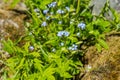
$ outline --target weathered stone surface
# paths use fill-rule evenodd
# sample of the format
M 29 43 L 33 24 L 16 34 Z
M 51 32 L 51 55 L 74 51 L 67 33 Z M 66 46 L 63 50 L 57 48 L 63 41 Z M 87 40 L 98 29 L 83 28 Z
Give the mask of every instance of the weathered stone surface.
M 94 14 L 92 15 L 99 15 L 101 11 L 101 10 L 104 6 L 107 0 L 91 0 L 90 6 L 94 6 L 93 9 L 92 13 Z M 120 11 L 120 0 L 110 0 L 110 4 L 111 8 L 112 8 L 118 11 L 119 13 Z
M 11 4 L 12 4 L 14 0 L 9 0 L 5 2 L 4 0 L 0 0 L 0 9 L 8 9 L 6 10 L 11 9 L 24 10 L 22 11 L 27 10 L 27 8 L 25 4 L 24 5 L 23 0 L 19 0 L 21 1 L 16 4 L 18 5 L 15 5 L 12 9 Z
M 15 11 L 10 8 L 10 3 L 6 2 L 8 3 L 3 2 L 3 0 L 0 0 L 0 1 L 0 57 L 4 54 L 1 54 L 2 53 L 7 53 L 2 50 L 2 45 L 1 41 L 6 40 L 9 38 L 13 40 L 13 41 L 18 39 L 19 37 L 24 35 L 25 31 L 24 24 L 24 19 L 26 16 L 26 14 L 23 14 Z M 14 9 L 21 10 L 19 11 L 24 11 L 28 9 L 24 6 L 22 5 L 19 5 L 19 2 Z M 21 2 L 20 2 L 21 4 L 23 3 Z M 10 1 L 12 0 L 8 0 Z

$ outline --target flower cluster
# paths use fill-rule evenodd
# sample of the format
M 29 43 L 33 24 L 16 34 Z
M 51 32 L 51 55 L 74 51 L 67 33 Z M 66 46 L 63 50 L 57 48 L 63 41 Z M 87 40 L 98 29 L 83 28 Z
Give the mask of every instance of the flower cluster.
M 59 31 L 57 35 L 57 36 L 62 37 L 63 36 L 67 36 L 65 37 L 69 36 L 70 33 L 67 31 Z
M 85 30 L 86 24 L 82 22 L 83 23 L 79 23 L 78 26 L 79 29 L 80 27 L 83 31 L 84 28 Z
M 63 10 L 59 9 L 57 11 L 58 14 L 64 14 L 65 12 Z
M 55 7 L 57 4 L 57 2 L 53 2 L 47 5 L 49 6 L 47 7 L 51 8 Z
M 37 8 L 35 8 L 34 11 L 37 15 L 38 17 L 40 14 L 40 10 Z
M 78 48 L 79 47 L 75 44 L 74 44 L 67 49 L 72 50 L 77 50 Z

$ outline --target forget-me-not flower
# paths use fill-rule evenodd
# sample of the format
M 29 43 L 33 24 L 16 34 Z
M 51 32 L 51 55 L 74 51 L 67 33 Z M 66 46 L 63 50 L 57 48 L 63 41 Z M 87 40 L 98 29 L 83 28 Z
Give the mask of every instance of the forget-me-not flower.
M 69 36 L 70 33 L 67 31 L 59 31 L 57 35 L 57 36 L 62 37 L 63 36 L 67 36 L 65 37 Z
M 47 14 L 49 10 L 47 9 L 42 11 L 44 12 L 42 13 Z
M 29 50 L 32 51 L 34 50 L 34 47 L 33 46 L 29 46 Z
M 41 11 L 37 8 L 35 8 L 34 11 L 38 17 L 40 14 L 39 12 Z
M 47 22 L 44 21 L 44 22 L 40 25 L 44 27 L 47 26 Z
M 50 16 L 46 16 L 46 19 L 49 20 L 50 18 Z
M 34 11 L 35 12 L 37 13 L 41 11 L 37 8 L 35 8 Z
M 62 14 L 64 14 L 64 11 L 60 9 L 59 10 L 58 8 L 57 13 Z
M 79 47 L 75 44 L 74 44 L 67 49 L 72 50 L 77 50 L 78 48 Z
M 67 7 L 65 7 L 67 11 L 70 11 L 70 8 L 66 6 Z
M 57 2 L 53 2 L 49 4 L 48 5 L 49 8 L 54 8 L 57 4 Z
M 85 30 L 86 24 L 82 22 L 83 23 L 79 23 L 78 26 L 79 29 L 80 27 L 83 31 L 84 28 Z

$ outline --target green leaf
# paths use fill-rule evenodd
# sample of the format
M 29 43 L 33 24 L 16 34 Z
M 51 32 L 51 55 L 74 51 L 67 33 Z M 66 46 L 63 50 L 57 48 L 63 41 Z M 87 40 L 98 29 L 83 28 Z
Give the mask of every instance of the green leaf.
M 28 49 L 30 45 L 30 42 L 25 42 L 27 43 L 23 46 L 25 51 L 28 53 L 29 51 L 29 49 Z
M 64 72 L 62 76 L 66 78 L 72 78 L 72 75 L 67 72 Z
M 96 45 L 95 45 L 98 51 L 98 52 L 102 52 L 101 51 L 102 48 L 100 44 L 96 43 Z
M 107 44 L 104 40 L 100 39 L 98 39 L 98 43 L 103 47 L 106 49 L 110 49 L 109 48 Z
M 29 54 L 32 55 L 34 57 L 39 57 L 40 55 L 41 54 L 37 52 L 33 52 Z
M 51 0 L 41 0 L 40 4 L 41 2 L 41 5 L 39 5 L 41 9 L 45 9 L 45 6 L 51 2 L 53 1 Z
M 25 58 L 22 58 L 19 64 L 16 68 L 17 70 L 18 68 L 18 70 L 24 66 L 24 64 Z
M 7 41 L 3 41 L 3 46 L 4 44 L 3 49 L 9 53 L 10 54 L 14 53 L 15 48 L 13 43 L 9 38 Z
M 67 38 L 69 39 L 73 42 L 77 42 L 79 40 L 75 37 L 71 36 Z

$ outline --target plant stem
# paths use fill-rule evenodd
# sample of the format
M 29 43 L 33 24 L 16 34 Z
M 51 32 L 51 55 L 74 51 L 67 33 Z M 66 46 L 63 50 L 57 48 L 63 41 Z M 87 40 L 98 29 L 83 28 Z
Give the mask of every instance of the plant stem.
M 78 0 L 77 9 L 76 15 L 80 10 L 80 0 Z

